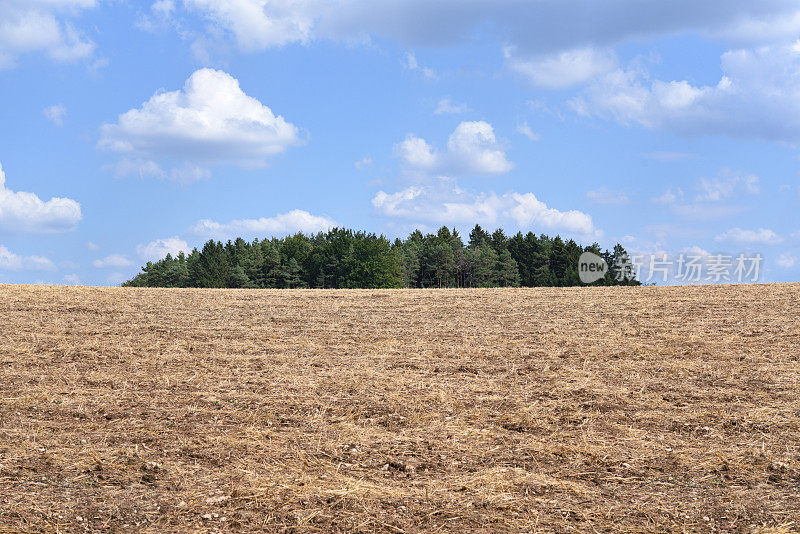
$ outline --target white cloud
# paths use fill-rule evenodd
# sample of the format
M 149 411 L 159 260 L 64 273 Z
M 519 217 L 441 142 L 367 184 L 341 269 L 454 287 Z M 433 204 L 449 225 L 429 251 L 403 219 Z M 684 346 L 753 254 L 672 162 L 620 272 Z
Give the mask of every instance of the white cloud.
M 74 273 L 70 274 L 68 274 L 64 275 L 62 279 L 65 284 L 70 285 L 79 285 L 80 283 L 80 279 L 78 275 Z
M 537 199 L 533 193 L 521 194 L 512 192 L 511 197 L 516 204 L 511 209 L 511 216 L 516 220 L 520 227 L 534 228 L 541 227 L 552 229 L 562 229 L 566 231 L 581 234 L 590 234 L 594 232 L 594 227 L 591 217 L 587 214 L 576 210 L 572 210 L 564 212 L 548 207 L 542 202 Z
M 761 228 L 757 230 L 745 230 L 738 228 L 733 228 L 725 232 L 716 236 L 715 240 L 719 242 L 733 242 L 745 244 L 753 244 L 774 245 L 782 242 L 783 238 L 776 234 L 773 230 Z
M 629 203 L 630 199 L 626 194 L 609 190 L 605 187 L 598 188 L 600 189 L 588 191 L 586 195 L 587 199 L 596 204 L 605 205 L 625 205 Z
M 794 266 L 798 264 L 798 259 L 790 254 L 781 254 L 777 260 L 776 259 L 776 264 L 780 267 L 784 269 L 790 269 L 794 267 Z
M 746 210 L 745 206 L 730 204 L 723 202 L 743 194 L 754 195 L 760 193 L 759 178 L 754 175 L 738 175 L 727 169 L 722 169 L 716 178 L 700 178 L 695 185 L 697 192 L 693 199 L 688 197 L 681 188 L 669 188 L 661 195 L 650 200 L 654 203 L 667 206 L 676 214 L 684 218 L 697 220 L 722 218 L 740 213 Z
M 128 267 L 134 265 L 133 262 L 124 255 L 120 254 L 112 254 L 100 259 L 94 260 L 93 263 L 94 267 L 99 268 L 117 268 Z
M 433 69 L 420 65 L 417 59 L 415 54 L 412 52 L 408 52 L 405 57 L 404 65 L 408 70 L 421 72 L 426 78 L 433 79 L 437 78 L 437 74 Z
M 525 77 L 532 85 L 549 89 L 562 89 L 583 84 L 616 68 L 617 62 L 614 53 L 608 50 L 600 50 L 590 47 L 576 49 L 558 52 L 552 55 L 544 55 L 529 57 L 519 56 L 514 48 L 506 48 L 505 55 L 509 68 Z
M 429 222 L 438 224 L 473 223 L 494 224 L 504 221 L 513 223 L 521 229 L 560 231 L 584 235 L 595 234 L 596 230 L 590 216 L 580 211 L 560 211 L 549 207 L 537 199 L 533 193 L 521 194 L 513 191 L 499 196 L 493 192 L 485 193 L 471 193 L 458 188 L 452 181 L 442 181 L 435 186 L 414 186 L 394 193 L 378 192 L 372 199 L 373 207 L 384 216 L 409 220 L 415 222 Z
M 98 3 L 94 0 L 2 0 L 0 4 L 0 68 L 13 65 L 17 57 L 22 54 L 38 52 L 44 53 L 55 61 L 72 61 L 90 56 L 94 49 L 94 44 L 85 38 L 74 28 L 71 19 L 82 10 L 94 7 Z
M 137 254 L 146 261 L 157 261 L 163 259 L 168 254 L 175 258 L 179 253 L 190 254 L 190 249 L 188 245 L 184 240 L 177 237 L 162 239 L 158 239 L 147 244 L 141 244 L 137 245 L 136 250 Z
M 151 10 L 155 13 L 164 18 L 171 16 L 175 10 L 175 5 L 173 0 L 158 0 L 151 5 Z
M 517 125 L 516 130 L 518 133 L 526 137 L 530 140 L 535 142 L 540 140 L 541 136 L 533 131 L 526 120 L 522 123 Z
M 510 171 L 514 166 L 507 158 L 496 138 L 493 127 L 487 121 L 461 122 L 448 139 L 446 152 L 438 152 L 425 139 L 410 135 L 401 143 L 395 146 L 395 153 L 408 167 L 425 172 L 483 174 L 500 174 Z
M 82 217 L 80 204 L 71 199 L 54 197 L 44 203 L 36 194 L 28 192 L 15 192 L 5 187 L 5 175 L 0 165 L 0 228 L 9 231 L 36 233 L 56 233 L 70 231 L 74 229 Z
M 720 176 L 711 179 L 705 178 L 701 178 L 697 186 L 699 193 L 695 200 L 714 202 L 726 199 L 732 196 L 737 188 L 740 188 L 748 194 L 754 195 L 760 193 L 759 182 L 759 178 L 754 175 L 736 176 L 731 174 L 730 171 L 723 171 Z
M 234 220 L 227 223 L 222 223 L 206 219 L 200 220 L 191 227 L 189 231 L 194 234 L 221 240 L 237 237 L 254 237 L 265 238 L 275 236 L 287 235 L 299 232 L 308 233 L 322 232 L 336 226 L 336 222 L 325 216 L 313 215 L 305 211 L 296 209 L 270 218 L 248 219 Z
M 688 256 L 700 257 L 707 258 L 711 256 L 710 252 L 698 246 L 694 245 L 687 247 L 683 248 L 681 252 Z
M 291 0 L 184 0 L 185 5 L 204 14 L 209 20 L 233 35 L 239 47 L 247 52 L 298 42 L 303 43 L 309 41 L 314 22 L 312 2 L 300 2 Z
M 0 270 L 8 270 L 17 271 L 21 270 L 44 271 L 55 271 L 57 266 L 48 258 L 41 256 L 20 256 L 11 252 L 7 247 L 0 245 Z
M 571 105 L 578 113 L 588 116 L 609 117 L 624 125 L 639 125 L 649 128 L 661 128 L 686 136 L 722 134 L 733 137 L 791 142 L 800 141 L 800 45 L 768 45 L 754 49 L 734 50 L 723 54 L 721 61 L 722 76 L 716 85 L 695 86 L 686 81 L 649 81 L 647 73 L 634 69 L 624 70 L 618 69 L 593 82 L 582 95 L 572 100 Z
M 461 103 L 454 103 L 449 97 L 445 97 L 440 100 L 437 105 L 436 109 L 434 110 L 434 114 L 438 115 L 445 114 L 462 114 L 470 111 L 469 107 L 465 104 Z
M 204 16 L 211 22 L 210 34 L 224 32 L 231 35 L 242 50 L 255 50 L 325 38 L 347 41 L 368 41 L 372 38 L 395 39 L 410 45 L 443 45 L 462 42 L 479 30 L 493 32 L 504 41 L 515 45 L 525 54 L 542 55 L 586 48 L 591 42 L 602 49 L 624 41 L 675 34 L 700 34 L 740 42 L 768 42 L 790 38 L 800 32 L 800 8 L 794 0 L 707 0 L 703 2 L 661 2 L 634 0 L 609 0 L 600 4 L 593 0 L 567 0 L 548 2 L 521 2 L 517 0 L 495 0 L 491 2 L 435 2 L 421 0 L 183 0 L 187 8 Z
M 403 160 L 408 166 L 420 169 L 430 171 L 434 170 L 439 164 L 439 156 L 434 153 L 434 149 L 423 139 L 417 137 L 410 133 L 404 141 L 395 146 L 395 155 Z
M 298 128 L 280 116 L 276 116 L 269 108 L 242 91 L 237 80 L 224 72 L 211 69 L 201 69 L 192 74 L 181 91 L 158 92 L 138 109 L 133 109 L 119 116 L 118 123 L 102 125 L 98 147 L 123 154 L 116 168 L 118 174 L 137 174 L 144 176 L 166 177 L 185 182 L 208 177 L 207 165 L 232 164 L 244 167 L 265 167 L 271 157 L 301 143 Z M 171 165 L 171 170 L 163 170 L 164 165 Z
M 500 147 L 496 139 L 493 126 L 483 121 L 475 122 L 461 122 L 450 137 L 447 144 L 449 156 L 462 164 L 467 172 L 479 173 L 496 174 L 508 172 L 513 168 L 513 164 L 507 161 L 505 153 Z
M 373 160 L 369 157 L 365 157 L 360 160 L 355 162 L 354 166 L 359 170 L 363 170 L 372 166 L 373 164 Z
M 133 23 L 136 27 L 144 31 L 148 31 L 153 32 L 160 28 L 164 28 L 168 27 L 169 23 L 175 23 L 174 16 L 177 10 L 176 4 L 174 0 L 156 0 L 150 7 L 150 11 L 146 13 L 140 13 L 139 18 Z M 188 33 L 182 32 L 185 37 Z
M 66 115 L 66 108 L 61 103 L 56 105 L 50 106 L 43 110 L 43 115 L 50 121 L 57 126 L 62 126 L 64 118 Z
M 87 241 L 87 249 L 91 251 L 96 251 L 100 249 L 100 246 L 96 244 L 93 242 L 89 241 L 88 243 Z
M 661 195 L 657 197 L 651 198 L 652 202 L 662 205 L 671 205 L 683 200 L 684 196 L 683 191 L 679 188 L 674 189 L 669 188 Z

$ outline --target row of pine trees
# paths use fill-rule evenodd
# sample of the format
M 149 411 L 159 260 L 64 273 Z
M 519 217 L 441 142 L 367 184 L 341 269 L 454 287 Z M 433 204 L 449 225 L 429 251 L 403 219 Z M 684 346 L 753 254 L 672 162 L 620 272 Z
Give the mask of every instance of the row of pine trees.
M 147 263 L 137 276 L 123 285 L 138 287 L 262 288 L 424 288 L 570 286 L 581 285 L 578 275 L 578 258 L 585 251 L 591 251 L 603 257 L 611 268 L 596 285 L 640 285 L 635 279 L 618 279 L 617 265 L 624 264 L 627 254 L 620 244 L 611 251 L 602 251 L 597 243 L 583 248 L 573 240 L 530 233 L 508 237 L 500 228 L 490 234 L 476 224 L 466 244 L 456 230 L 443 227 L 435 234 L 423 235 L 418 229 L 405 240 L 397 239 L 393 242 L 376 234 L 339 228 L 312 235 L 297 234 L 292 236 L 248 242 L 241 238 L 225 243 L 209 240 L 201 250 L 195 249 L 189 254 L 168 255 L 160 261 Z

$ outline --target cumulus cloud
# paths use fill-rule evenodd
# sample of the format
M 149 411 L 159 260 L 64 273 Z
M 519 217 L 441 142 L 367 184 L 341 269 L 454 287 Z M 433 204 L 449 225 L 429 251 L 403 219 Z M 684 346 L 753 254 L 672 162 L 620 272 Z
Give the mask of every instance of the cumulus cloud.
M 423 139 L 409 134 L 404 141 L 396 145 L 394 151 L 396 156 L 400 158 L 404 163 L 411 167 L 428 171 L 432 171 L 439 165 L 440 159 L 438 155 L 434 153 L 434 148 Z
M 788 45 L 773 45 L 750 49 L 733 50 L 723 54 L 721 61 L 722 76 L 716 85 L 694 85 L 685 80 L 675 81 L 649 80 L 647 73 L 635 68 L 615 70 L 591 83 L 584 93 L 571 101 L 572 106 L 579 114 L 612 118 L 621 124 L 666 129 L 685 136 L 717 134 L 740 138 L 793 142 L 800 140 L 800 42 Z
M 183 240 L 177 237 L 162 239 L 158 239 L 149 243 L 137 245 L 136 250 L 137 254 L 146 261 L 157 261 L 163 259 L 168 254 L 175 258 L 180 253 L 188 254 L 190 251 L 188 244 Z
M 461 163 L 467 172 L 495 174 L 507 172 L 513 168 L 513 164 L 508 161 L 504 152 L 500 147 L 496 139 L 493 126 L 483 121 L 475 122 L 461 122 L 450 137 L 447 144 L 449 157 Z
M 52 271 L 56 270 L 55 264 L 48 258 L 41 256 L 21 256 L 11 252 L 7 247 L 0 245 L 0 269 L 16 271 L 22 270 L 43 271 Z
M 511 193 L 511 198 L 515 204 L 510 211 L 511 217 L 516 220 L 520 227 L 529 228 L 543 227 L 555 230 L 562 229 L 568 232 L 583 234 L 590 234 L 594 232 L 594 226 L 591 218 L 588 214 L 575 210 L 563 212 L 552 208 L 548 208 L 546 204 L 537 199 L 533 193 Z
M 446 152 L 441 152 L 435 149 L 425 139 L 410 135 L 402 142 L 395 146 L 395 154 L 407 167 L 424 172 L 483 174 L 501 174 L 509 171 L 515 166 L 507 160 L 506 155 L 496 138 L 493 127 L 489 123 L 482 121 L 460 123 L 448 139 Z
M 755 244 L 772 245 L 781 243 L 784 239 L 776 234 L 773 230 L 761 228 L 757 230 L 748 230 L 737 228 L 733 228 L 725 232 L 716 236 L 715 240 L 719 242 L 734 242 L 744 244 Z
M 50 106 L 43 110 L 43 115 L 51 122 L 57 126 L 62 126 L 64 118 L 66 115 L 66 109 L 61 103 L 56 105 Z
M 100 148 L 120 153 L 123 157 L 117 165 L 117 173 L 122 175 L 137 174 L 141 176 L 167 177 L 179 181 L 191 181 L 207 177 L 209 173 L 205 165 L 232 164 L 244 167 L 265 167 L 273 155 L 285 152 L 289 147 L 300 144 L 301 140 L 298 128 L 281 117 L 274 114 L 271 109 L 242 91 L 237 80 L 225 72 L 211 69 L 201 69 L 192 74 L 182 90 L 157 93 L 140 107 L 120 115 L 117 123 L 102 125 L 101 130 Z
M 372 203 L 377 212 L 387 217 L 404 219 L 417 223 L 427 222 L 439 224 L 473 223 L 494 224 L 504 222 L 513 222 L 519 229 L 557 231 L 585 235 L 595 234 L 596 230 L 591 217 L 587 214 L 576 210 L 562 211 L 549 207 L 538 199 L 533 193 L 523 193 L 511 192 L 501 195 L 491 192 L 472 193 L 462 190 L 451 181 L 443 181 L 436 185 L 414 186 L 392 193 L 380 191 L 373 197 Z
M 599 50 L 592 47 L 587 47 L 571 50 L 563 51 L 550 55 L 527 57 L 518 55 L 516 50 L 512 48 L 506 48 L 505 53 L 506 61 L 509 68 L 525 77 L 532 85 L 548 89 L 562 89 L 582 84 L 614 69 L 617 65 L 615 54 L 608 50 Z
M 5 175 L 0 165 L 0 230 L 34 233 L 57 233 L 70 231 L 74 229 L 82 218 L 81 208 L 79 203 L 71 199 L 54 197 L 47 201 L 42 201 L 36 194 L 28 192 L 16 192 L 5 187 Z
M 189 231 L 193 234 L 221 240 L 237 237 L 256 237 L 263 238 L 293 234 L 298 232 L 313 233 L 325 231 L 336 226 L 336 222 L 326 216 L 313 215 L 305 211 L 296 209 L 270 218 L 246 219 L 234 220 L 226 223 L 222 223 L 207 219 L 200 220 L 191 227 Z
M 40 52 L 57 61 L 71 61 L 87 57 L 92 54 L 95 46 L 74 27 L 72 20 L 80 11 L 93 7 L 98 3 L 94 0 L 3 0 L 0 4 L 0 68 L 13 65 L 17 57 L 22 54 Z
M 92 261 L 95 268 L 119 268 L 132 266 L 133 262 L 126 256 L 121 254 L 111 254 L 103 258 Z

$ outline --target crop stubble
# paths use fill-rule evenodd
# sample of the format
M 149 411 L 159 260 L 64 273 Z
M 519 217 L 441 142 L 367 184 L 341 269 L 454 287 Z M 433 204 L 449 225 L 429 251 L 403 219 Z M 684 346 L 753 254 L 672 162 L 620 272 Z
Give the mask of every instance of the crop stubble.
M 0 532 L 166 531 L 599 531 L 673 531 L 794 532 L 800 524 L 800 310 L 800 284 L 736 286 L 544 289 L 347 291 L 193 290 L 0 286 Z

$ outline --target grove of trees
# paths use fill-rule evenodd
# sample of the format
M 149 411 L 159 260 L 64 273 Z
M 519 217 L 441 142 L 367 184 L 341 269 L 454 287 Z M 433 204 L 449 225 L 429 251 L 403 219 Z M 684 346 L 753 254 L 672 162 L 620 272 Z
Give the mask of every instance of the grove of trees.
M 339 228 L 312 235 L 298 234 L 279 239 L 275 238 L 248 242 L 240 238 L 226 243 L 210 240 L 200 250 L 195 249 L 189 254 L 168 255 L 160 261 L 147 263 L 135 277 L 122 285 L 137 287 L 267 288 L 424 288 L 570 286 L 581 285 L 578 275 L 578 258 L 586 250 L 604 257 L 610 268 L 604 277 L 593 285 L 639 285 L 638 280 L 620 277 L 616 266 L 624 264 L 628 255 L 621 245 L 616 245 L 613 251 L 602 251 L 597 243 L 583 247 L 573 240 L 521 232 L 508 238 L 501 228 L 489 234 L 477 224 L 470 233 L 466 245 L 457 231 L 443 226 L 436 234 L 424 234 L 416 230 L 406 240 L 397 239 L 393 242 L 376 234 Z

